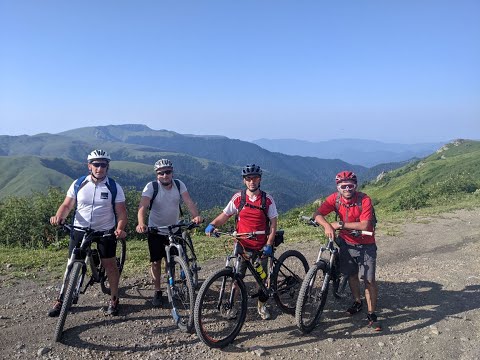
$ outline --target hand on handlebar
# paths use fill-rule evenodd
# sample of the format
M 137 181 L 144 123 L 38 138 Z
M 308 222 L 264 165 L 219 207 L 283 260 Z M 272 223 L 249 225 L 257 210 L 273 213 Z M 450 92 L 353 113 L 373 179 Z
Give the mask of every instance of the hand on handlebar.
M 63 225 L 65 222 L 65 218 L 63 218 L 59 216 L 55 215 L 50 218 L 50 224 L 55 225 Z
M 195 217 L 192 220 L 194 223 L 199 224 L 203 223 L 204 219 L 199 215 Z
M 273 252 L 273 248 L 272 245 L 268 244 L 267 244 L 263 247 L 263 251 L 262 256 L 272 256 Z
M 215 231 L 216 229 L 214 225 L 213 224 L 209 224 L 205 229 L 205 234 L 208 236 L 212 236 L 219 237 L 219 236 Z
M 140 224 L 136 226 L 136 229 L 137 233 L 143 233 L 147 232 L 147 226 L 145 225 L 140 225 Z

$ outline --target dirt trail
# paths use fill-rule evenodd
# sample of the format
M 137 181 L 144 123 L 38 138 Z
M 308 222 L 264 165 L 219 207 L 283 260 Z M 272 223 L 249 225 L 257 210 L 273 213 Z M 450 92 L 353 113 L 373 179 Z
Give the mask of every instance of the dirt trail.
M 308 336 L 302 335 L 295 326 L 293 317 L 280 313 L 272 301 L 270 307 L 274 318 L 269 321 L 260 321 L 251 300 L 246 323 L 235 342 L 223 350 L 212 350 L 203 345 L 194 334 L 183 334 L 174 328 L 168 309 L 152 309 L 149 302 L 153 290 L 147 273 L 140 278 L 123 280 L 121 315 L 115 318 L 103 316 L 103 307 L 107 298 L 96 289 L 90 289 L 81 299 L 73 314 L 67 317 L 63 343 L 52 343 L 53 331 L 56 319 L 47 318 L 46 314 L 57 292 L 56 284 L 50 279 L 35 281 L 24 280 L 0 286 L 0 359 L 30 359 L 38 356 L 47 359 L 91 358 L 96 359 L 254 359 L 261 357 L 272 359 L 317 359 L 321 357 L 365 359 L 480 359 L 480 208 L 473 211 L 463 210 L 431 218 L 417 219 L 414 224 L 399 224 L 400 234 L 395 237 L 378 234 L 379 262 L 378 266 L 379 296 L 379 314 L 385 329 L 380 333 L 374 333 L 367 329 L 364 313 L 349 318 L 344 311 L 351 300 L 329 301 L 320 325 Z M 318 242 L 306 241 L 295 245 L 312 263 L 318 250 Z M 223 265 L 223 258 L 202 265 L 202 278 Z M 287 244 L 281 251 L 293 246 Z

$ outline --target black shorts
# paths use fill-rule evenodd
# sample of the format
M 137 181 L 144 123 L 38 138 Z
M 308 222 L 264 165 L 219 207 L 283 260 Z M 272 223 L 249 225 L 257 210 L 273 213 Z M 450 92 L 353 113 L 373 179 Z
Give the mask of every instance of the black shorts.
M 166 256 L 165 246 L 169 244 L 169 239 L 168 235 L 163 235 L 156 233 L 149 232 L 147 236 L 150 256 L 150 262 L 155 262 L 159 261 Z
M 110 230 L 112 234 L 111 236 L 99 237 L 94 240 L 97 244 L 97 248 L 101 259 L 108 258 L 112 258 L 116 256 L 117 239 L 114 233 L 114 229 Z M 80 231 L 74 230 L 73 235 L 70 239 L 69 248 L 69 258 L 74 248 L 79 247 L 84 236 L 84 232 Z

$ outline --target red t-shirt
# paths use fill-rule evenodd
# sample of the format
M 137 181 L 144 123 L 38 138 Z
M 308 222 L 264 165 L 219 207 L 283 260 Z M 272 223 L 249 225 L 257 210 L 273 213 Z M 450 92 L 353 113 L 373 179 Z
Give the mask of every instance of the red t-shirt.
M 247 194 L 246 199 L 246 203 L 238 216 L 238 221 L 236 231 L 239 233 L 245 233 L 257 231 L 268 231 L 266 217 L 264 210 L 260 209 L 262 204 L 262 198 L 260 193 L 257 197 L 252 201 Z M 247 248 L 255 250 L 261 250 L 267 241 L 267 235 L 260 234 L 254 239 L 248 239 L 242 240 L 242 245 Z M 229 204 L 223 211 L 228 215 L 232 215 L 232 212 L 237 213 L 241 200 L 241 192 L 237 192 L 232 198 Z M 270 218 L 278 216 L 275 205 L 271 196 L 267 194 L 266 199 L 267 213 Z M 249 207 L 247 204 L 255 206 L 256 208 Z
M 361 202 L 362 206 L 361 213 L 358 205 L 357 207 L 357 199 L 358 193 L 356 193 L 352 198 L 348 200 L 340 196 L 340 205 L 338 210 L 339 216 L 339 221 L 348 222 L 358 222 L 366 220 L 371 221 L 373 220 L 373 209 L 370 197 L 364 194 Z M 370 244 L 375 243 L 375 237 L 368 235 L 353 236 L 350 232 L 352 230 L 340 230 L 340 236 L 348 242 L 354 244 Z M 333 193 L 327 197 L 317 210 L 320 215 L 325 216 L 332 212 L 335 212 L 336 208 L 336 204 L 337 193 Z M 370 225 L 368 231 L 373 231 L 373 225 Z

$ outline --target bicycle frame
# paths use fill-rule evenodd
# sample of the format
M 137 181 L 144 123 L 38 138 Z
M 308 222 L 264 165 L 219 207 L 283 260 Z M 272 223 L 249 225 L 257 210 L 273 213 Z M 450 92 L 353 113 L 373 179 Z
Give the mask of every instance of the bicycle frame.
M 84 294 L 89 286 L 101 281 L 102 274 L 98 271 L 97 266 L 93 261 L 91 245 L 98 236 L 92 236 L 93 232 L 87 232 L 88 229 L 76 229 L 80 231 L 85 231 L 79 247 L 74 248 L 71 255 L 68 260 L 61 287 L 60 294 L 63 295 L 70 272 L 75 262 L 80 262 L 82 265 L 82 273 L 76 289 L 75 290 L 75 298 L 80 294 Z M 90 269 L 92 274 L 90 280 L 82 291 L 80 290 L 82 286 L 87 270 L 87 265 Z M 75 229 L 67 225 L 64 226 L 71 231 Z M 109 234 L 104 234 L 103 237 L 112 236 Z

